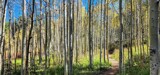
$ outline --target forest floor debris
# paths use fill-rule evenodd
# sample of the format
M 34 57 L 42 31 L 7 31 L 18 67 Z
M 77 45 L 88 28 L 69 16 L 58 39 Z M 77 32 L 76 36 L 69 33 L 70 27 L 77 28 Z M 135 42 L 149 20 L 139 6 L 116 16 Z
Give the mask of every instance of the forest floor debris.
M 109 60 L 112 65 L 112 67 L 106 71 L 101 72 L 99 75 L 116 75 L 118 71 L 119 66 L 119 62 L 112 58 L 110 57 L 112 56 L 109 56 Z

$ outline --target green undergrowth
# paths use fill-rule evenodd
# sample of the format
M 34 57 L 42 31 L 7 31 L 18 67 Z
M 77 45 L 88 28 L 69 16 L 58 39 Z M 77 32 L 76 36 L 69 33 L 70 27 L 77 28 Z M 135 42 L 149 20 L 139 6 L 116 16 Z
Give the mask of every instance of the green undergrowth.
M 126 63 L 126 75 L 136 75 L 134 74 L 139 75 L 150 75 L 150 70 L 149 57 L 148 56 L 146 57 L 141 58 L 143 59 L 138 60 L 139 58 L 138 54 L 137 56 L 134 56 L 134 61 L 133 66 L 129 66 L 129 63 Z
M 100 72 L 100 70 L 106 70 L 111 67 L 111 64 L 107 62 L 105 64 L 103 60 L 102 61 L 101 68 L 100 67 L 100 63 L 99 54 L 96 54 L 93 59 L 93 67 L 91 70 L 89 67 L 89 60 L 88 55 L 83 56 L 79 57 L 77 64 L 74 60 L 73 63 L 73 75 L 91 75 L 96 74 Z M 46 72 L 47 70 L 47 75 L 64 75 L 64 69 L 63 64 L 64 64 L 63 62 L 61 63 L 56 60 L 58 59 L 50 59 L 50 65 L 47 69 Z M 44 57 L 41 64 L 39 64 L 39 61 L 37 57 L 35 61 L 36 62 L 32 62 L 34 64 L 30 64 L 29 67 L 29 75 L 44 75 L 44 68 L 45 62 Z M 15 60 L 12 60 L 12 66 L 13 74 L 16 75 L 20 75 L 21 67 L 21 59 L 17 59 L 16 66 L 17 67 L 15 71 Z M 32 61 L 28 61 L 30 62 Z
M 140 54 L 140 50 L 136 49 L 135 51 L 135 47 L 132 47 L 133 53 L 133 62 L 131 63 L 129 62 L 128 57 L 128 49 L 126 48 L 124 48 L 124 65 L 125 63 L 124 68 L 124 74 L 122 75 L 149 75 L 150 74 L 150 70 L 149 57 L 147 49 L 147 45 L 144 45 L 144 51 L 142 55 Z M 119 58 L 119 51 L 117 48 L 111 56 L 113 58 L 117 60 L 118 62 Z M 132 63 L 132 67 L 131 65 Z
M 119 59 L 119 49 L 115 49 L 113 54 L 110 56 L 118 61 Z M 139 51 L 137 46 L 135 50 L 135 47 L 133 45 L 132 49 L 133 55 L 134 56 L 140 55 L 140 49 Z M 126 48 L 124 48 L 124 53 L 123 57 L 124 55 L 123 59 L 124 57 L 124 62 L 127 63 L 128 59 L 128 49 Z M 147 45 L 144 45 L 144 53 L 142 50 L 143 54 L 147 54 L 148 56 Z

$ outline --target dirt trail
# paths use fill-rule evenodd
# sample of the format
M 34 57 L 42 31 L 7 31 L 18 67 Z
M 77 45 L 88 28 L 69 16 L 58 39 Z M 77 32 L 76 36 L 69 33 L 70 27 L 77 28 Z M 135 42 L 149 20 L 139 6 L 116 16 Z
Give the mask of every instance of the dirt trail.
M 101 75 L 116 75 L 118 71 L 119 66 L 119 62 L 112 58 L 110 57 L 112 56 L 109 56 L 109 60 L 112 65 L 112 67 L 106 71 L 100 74 Z

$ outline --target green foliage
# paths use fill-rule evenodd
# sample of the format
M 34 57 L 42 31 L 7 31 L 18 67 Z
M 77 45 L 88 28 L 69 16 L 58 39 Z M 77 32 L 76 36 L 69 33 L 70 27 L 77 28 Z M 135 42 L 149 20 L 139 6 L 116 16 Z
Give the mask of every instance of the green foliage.
M 96 73 L 96 74 L 100 72 L 100 64 L 99 54 L 97 53 L 96 52 L 93 64 L 93 68 L 92 71 L 89 67 L 89 63 L 88 56 L 85 56 L 87 55 L 81 57 L 80 59 L 79 57 L 78 63 L 73 62 L 73 74 L 76 75 L 92 75 Z M 48 74 L 46 75 L 64 75 L 64 66 L 61 64 L 57 62 L 53 62 L 59 60 L 57 59 L 51 59 L 50 61 L 51 63 L 49 68 L 48 66 L 47 72 Z M 35 59 L 35 62 L 30 64 L 31 66 L 29 68 L 30 75 L 42 75 L 44 72 L 44 65 L 43 65 L 45 62 L 44 57 L 41 64 L 39 64 L 39 61 L 37 56 Z M 15 75 L 20 75 L 21 67 L 21 59 L 17 59 L 16 62 L 17 67 L 16 71 L 14 70 L 15 60 L 12 60 L 12 65 L 13 63 L 12 67 L 14 72 L 12 73 Z M 106 70 L 111 67 L 111 64 L 107 62 L 106 63 L 102 62 L 102 66 L 101 68 L 105 69 Z
M 126 66 L 126 75 L 136 75 L 134 74 L 139 75 L 149 75 L 150 73 L 150 68 L 149 61 L 149 57 L 148 56 L 146 57 L 144 58 L 146 59 L 138 60 L 139 58 L 138 57 L 140 56 L 134 56 L 135 61 L 134 62 L 132 67 L 129 67 L 129 63 L 126 64 L 127 68 Z
M 73 66 L 73 74 L 76 75 L 92 75 L 96 73 L 99 73 L 100 69 L 100 64 L 99 60 L 100 62 L 99 55 L 96 55 L 94 59 L 93 65 L 93 69 L 91 70 L 89 67 L 89 61 L 87 56 L 85 56 L 81 58 L 80 58 L 78 63 L 74 63 Z M 63 75 L 64 71 L 64 67 L 62 65 L 58 65 L 53 68 L 48 70 L 49 72 L 47 73 L 51 73 L 48 75 Z M 107 62 L 107 63 L 102 62 L 102 68 L 107 69 L 112 66 L 111 65 L 111 64 Z
M 137 47 L 137 45 L 135 50 L 135 46 L 132 47 L 133 52 L 133 56 L 137 56 L 139 54 L 140 50 L 137 48 L 140 48 L 140 46 Z M 113 52 L 112 58 L 117 59 L 115 60 L 119 60 L 119 49 L 115 49 L 114 54 Z M 124 48 L 124 58 L 125 64 L 128 60 L 128 49 L 126 48 Z M 147 45 L 144 45 L 144 54 L 148 54 L 147 51 Z M 143 46 L 142 45 L 142 47 L 143 47 Z
M 128 59 L 128 49 L 126 48 L 124 48 L 124 57 L 125 69 L 124 67 L 125 71 L 125 74 L 123 75 L 136 75 L 134 74 L 139 75 L 149 75 L 150 73 L 149 59 L 149 55 L 147 53 L 147 45 L 144 45 L 144 55 L 140 56 L 139 51 L 141 50 L 136 49 L 138 50 L 135 50 L 135 46 L 132 47 L 133 53 L 133 66 L 130 66 L 129 68 L 130 63 Z M 117 59 L 115 60 L 119 60 L 119 51 L 120 50 L 116 49 L 112 56 L 112 58 Z

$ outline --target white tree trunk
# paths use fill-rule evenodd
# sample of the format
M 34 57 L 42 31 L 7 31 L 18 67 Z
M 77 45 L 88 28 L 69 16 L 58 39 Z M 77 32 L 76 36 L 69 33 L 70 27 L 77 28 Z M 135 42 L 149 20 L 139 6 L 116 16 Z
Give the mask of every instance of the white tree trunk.
M 123 52 L 123 31 L 122 18 L 122 0 L 120 0 L 119 5 L 119 12 L 120 18 L 119 16 L 120 26 L 120 46 L 119 59 L 119 71 L 120 75 L 122 75 L 123 71 L 123 54 L 122 56 Z
M 0 75 L 1 75 L 2 67 L 2 48 L 1 50 L 2 46 L 0 46 L 1 47 L 0 50 Z M 0 17 L 2 17 L 1 14 L 2 16 L 2 4 L 3 0 L 0 0 Z M 2 28 L 0 26 L 0 40 L 2 37 L 1 36 L 2 32 Z M 0 25 L 2 25 L 2 19 L 0 18 Z M 1 43 L 1 42 L 0 41 L 0 43 Z
M 0 53 L 0 58 L 1 60 L 0 60 L 0 74 L 2 73 L 2 70 L 3 69 L 2 66 L 3 66 L 3 57 L 2 56 L 3 55 L 3 49 L 5 49 L 3 47 L 4 46 L 3 44 L 4 44 L 4 40 L 3 39 L 5 38 L 5 19 L 6 19 L 6 5 L 7 5 L 7 0 L 5 0 L 5 2 L 3 0 L 1 1 L 2 11 L 0 15 L 2 15 L 1 26 L 3 26 L 1 27 L 1 38 L 0 39 L 2 40 L 0 42 L 1 44 L 0 45 L 1 48 L 0 48 L 2 50 L 0 51 L 1 53 Z M 4 5 L 3 2 L 4 2 Z M 3 44 L 2 43 L 3 43 Z
M 25 24 L 26 14 L 26 2 L 27 1 L 23 0 L 22 5 L 23 5 L 22 9 L 23 7 L 22 11 L 23 13 L 22 14 L 23 18 L 23 22 L 22 29 L 23 27 L 22 36 L 22 57 L 21 61 L 22 59 L 21 66 L 21 75 L 25 75 L 24 72 L 25 74 L 24 70 L 25 68 L 24 57 L 24 51 L 25 47 L 24 49 L 25 45 L 24 47 L 25 43 L 25 40 L 24 42 L 25 38 L 25 26 L 26 22 Z
M 158 63 L 159 65 L 158 58 L 158 27 L 159 29 L 158 24 L 158 4 L 157 0 L 150 0 L 150 75 L 158 75 Z

